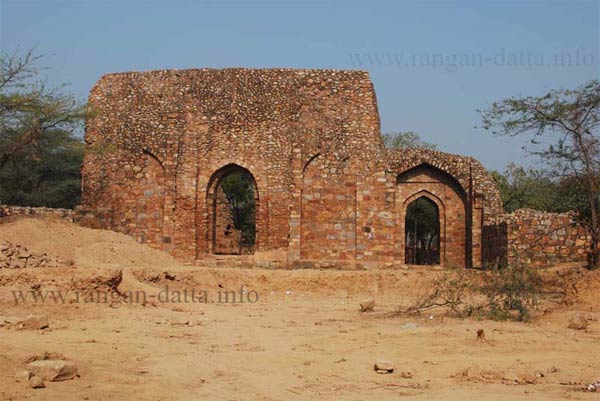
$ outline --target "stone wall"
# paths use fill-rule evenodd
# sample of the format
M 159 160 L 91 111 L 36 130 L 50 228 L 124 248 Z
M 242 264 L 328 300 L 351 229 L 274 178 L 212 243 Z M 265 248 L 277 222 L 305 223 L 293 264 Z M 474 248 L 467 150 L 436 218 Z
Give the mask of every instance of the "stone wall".
M 15 216 L 54 216 L 66 219 L 67 220 L 72 221 L 75 213 L 73 210 L 69 209 L 52 208 L 40 207 L 30 207 L 16 206 L 0 205 L 0 218 Z
M 252 176 L 256 192 L 256 253 L 286 253 L 288 262 L 334 266 L 338 264 L 367 267 L 404 261 L 404 212 L 409 200 L 422 195 L 437 199 L 443 221 L 442 264 L 481 266 L 481 232 L 483 220 L 501 212 L 500 198 L 490 175 L 475 159 L 424 149 L 384 150 L 375 93 L 366 71 L 267 69 L 197 69 L 106 74 L 93 88 L 88 101 L 95 115 L 87 122 L 82 201 L 77 218 L 82 224 L 123 232 L 182 259 L 201 259 L 220 252 L 219 247 L 225 245 L 224 230 L 216 207 L 219 182 L 234 170 Z M 397 179 L 407 173 L 411 180 Z
M 351 260 L 355 259 L 356 243 L 355 239 L 356 231 L 356 180 L 349 166 L 344 166 L 340 168 L 323 157 L 317 156 L 310 161 L 304 169 L 302 191 L 301 249 L 301 259 L 328 260 Z
M 591 236 L 585 227 L 581 226 L 574 221 L 575 213 L 550 213 L 537 211 L 529 209 L 522 209 L 510 214 L 502 214 L 487 222 L 483 227 L 484 261 L 485 265 L 507 264 L 514 265 L 522 264 L 534 267 L 549 266 L 559 263 L 570 262 L 585 262 L 591 245 Z
M 220 178 L 220 171 L 237 168 L 247 171 L 256 180 L 258 199 L 256 250 L 288 249 L 292 258 L 300 259 L 300 224 L 293 219 L 302 211 L 301 193 L 304 167 L 317 156 L 329 162 L 316 164 L 330 191 L 346 192 L 345 183 L 337 181 L 331 172 L 349 169 L 356 175 L 367 175 L 382 168 L 383 154 L 375 96 L 367 73 L 358 71 L 272 69 L 268 70 L 235 69 L 221 70 L 193 70 L 111 74 L 103 77 L 91 91 L 89 101 L 96 114 L 88 123 L 85 136 L 87 147 L 83 171 L 83 195 L 80 213 L 82 223 L 124 232 L 182 258 L 197 258 L 214 253 L 214 240 L 211 236 L 214 214 L 210 199 Z M 315 254 L 326 254 L 334 241 L 328 234 L 317 238 Z M 160 201 L 153 199 L 157 192 L 149 193 L 153 180 L 164 192 Z M 163 209 L 155 214 L 149 214 L 147 208 L 152 204 L 154 210 Z M 150 236 L 147 227 L 154 227 Z
M 388 149 L 387 154 L 389 170 L 395 181 L 396 226 L 397 230 L 396 258 L 401 260 L 405 259 L 404 230 L 404 221 L 408 204 L 421 196 L 425 196 L 438 205 L 440 216 L 440 253 L 442 265 L 478 267 L 482 265 L 482 227 L 485 219 L 492 218 L 503 211 L 499 192 L 492 177 L 479 161 L 472 158 L 429 149 Z
M 386 152 L 390 168 L 394 172 L 402 172 L 407 171 L 412 168 L 424 164 L 432 166 L 446 173 L 450 176 L 468 193 L 472 181 L 472 188 L 473 196 L 480 197 L 485 204 L 484 212 L 487 219 L 503 212 L 501 197 L 494 180 L 490 173 L 487 171 L 479 161 L 471 157 L 452 154 L 431 149 L 388 149 Z

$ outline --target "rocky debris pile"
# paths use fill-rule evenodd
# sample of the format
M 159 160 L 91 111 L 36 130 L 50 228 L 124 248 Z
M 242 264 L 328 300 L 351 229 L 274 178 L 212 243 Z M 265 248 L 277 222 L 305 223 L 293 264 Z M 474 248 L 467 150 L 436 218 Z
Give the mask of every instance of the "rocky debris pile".
M 458 381 L 463 382 L 492 383 L 501 383 L 507 385 L 535 385 L 544 383 L 547 379 L 545 376 L 555 374 L 561 370 L 553 366 L 545 370 L 525 371 L 516 371 L 511 369 L 507 370 L 487 369 L 483 369 L 477 366 L 469 366 L 450 376 Z
M 42 254 L 32 252 L 25 247 L 19 244 L 14 244 L 7 241 L 2 241 L 0 244 L 0 268 L 12 269 L 46 267 L 60 267 L 67 266 L 67 263 L 56 257 L 52 257 L 45 253 L 40 253 Z
M 42 355 L 35 355 L 29 358 L 25 362 L 25 369 L 17 371 L 15 375 L 15 381 L 25 383 L 30 387 L 36 389 L 45 388 L 45 382 L 49 381 L 52 382 L 70 380 L 79 377 L 78 370 L 78 365 L 70 361 L 66 360 L 62 354 L 52 353 L 45 353 Z
M 587 385 L 585 388 L 587 391 L 591 392 L 595 392 L 600 393 L 600 379 L 596 381 Z

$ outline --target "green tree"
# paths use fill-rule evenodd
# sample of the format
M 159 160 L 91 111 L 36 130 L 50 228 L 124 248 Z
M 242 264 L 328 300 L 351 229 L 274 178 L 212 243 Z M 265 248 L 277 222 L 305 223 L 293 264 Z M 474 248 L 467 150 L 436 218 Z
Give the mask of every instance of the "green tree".
M 404 131 L 406 132 L 387 133 L 383 134 L 383 138 L 384 144 L 386 148 L 416 148 L 437 149 L 437 145 L 429 143 L 423 140 L 419 134 L 412 131 Z
M 553 187 L 554 192 L 553 203 L 553 208 L 549 211 L 560 212 L 564 212 L 572 210 L 578 211 L 582 220 L 587 221 L 591 220 L 590 209 L 586 194 L 586 190 L 581 180 L 575 177 L 566 177 L 559 180 Z
M 406 243 L 408 247 L 412 248 L 412 259 L 409 263 L 418 264 L 435 264 L 439 263 L 439 247 L 440 233 L 439 212 L 437 206 L 432 201 L 425 197 L 421 197 L 410 203 L 407 208 L 406 217 Z
M 256 228 L 255 220 L 256 206 L 254 188 L 254 180 L 250 175 L 244 172 L 235 171 L 229 174 L 222 179 L 220 184 L 226 196 L 235 228 L 241 231 L 242 248 L 253 248 L 255 244 Z
M 548 166 L 547 170 L 554 176 L 560 178 L 574 188 L 581 189 L 587 206 L 580 205 L 578 210 L 581 223 L 586 225 L 591 232 L 592 244 L 589 254 L 590 258 L 590 268 L 600 268 L 600 135 L 599 131 L 600 121 L 600 82 L 595 79 L 575 89 L 553 90 L 540 97 L 509 98 L 492 104 L 489 109 L 481 112 L 484 129 L 491 130 L 495 135 L 514 136 L 529 136 L 532 147 L 526 150 L 540 157 Z
M 73 207 L 79 202 L 80 188 L 80 170 L 83 152 L 83 143 L 76 133 L 81 129 L 86 114 L 84 106 L 70 96 L 63 93 L 64 85 L 57 88 L 49 88 L 45 82 L 39 79 L 41 68 L 37 65 L 41 58 L 29 51 L 23 55 L 0 53 L 0 202 L 18 205 L 61 207 Z
M 501 195 L 504 209 L 508 212 L 512 212 L 518 209 L 527 208 L 544 211 L 554 211 L 558 208 L 556 196 L 557 184 L 549 177 L 547 173 L 539 169 L 526 168 L 510 163 L 504 172 L 492 171 L 491 173 L 496 183 Z

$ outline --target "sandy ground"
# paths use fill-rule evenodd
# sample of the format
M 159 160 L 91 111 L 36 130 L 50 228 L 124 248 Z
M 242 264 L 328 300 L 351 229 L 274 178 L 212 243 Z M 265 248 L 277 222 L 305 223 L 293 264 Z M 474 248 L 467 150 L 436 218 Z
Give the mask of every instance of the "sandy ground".
M 59 221 L 31 219 L 0 224 L 0 239 L 22 243 L 34 251 L 51 253 L 74 262 L 74 268 L 0 270 L 0 303 L 2 316 L 26 316 L 31 313 L 49 316 L 50 329 L 32 331 L 0 327 L 0 400 L 394 400 L 405 397 L 416 400 L 600 400 L 600 393 L 583 392 L 582 386 L 600 379 L 599 274 L 591 273 L 583 278 L 577 304 L 555 305 L 529 323 L 447 318 L 440 314 L 405 317 L 393 313 L 399 305 L 406 305 L 438 272 L 421 268 L 404 271 L 284 271 L 228 269 L 203 269 L 179 265 L 169 257 L 149 249 L 120 234 L 80 228 Z M 73 380 L 46 383 L 46 388 L 33 390 L 13 378 L 29 356 L 46 352 L 60 353 L 78 364 L 80 377 Z M 14 302 L 13 290 L 29 291 L 33 288 L 66 294 L 65 302 Z M 102 294 L 116 274 L 120 278 L 119 290 L 131 298 L 99 299 L 89 302 L 91 294 Z M 215 301 L 226 291 L 236 291 L 238 300 L 243 285 L 245 302 L 205 302 L 204 295 Z M 586 331 L 566 328 L 571 317 L 580 312 L 590 319 Z M 377 358 L 391 360 L 396 368 L 392 374 L 377 374 L 372 367 Z M 377 302 L 374 312 L 360 313 L 358 303 L 372 296 Z M 183 302 L 182 290 L 196 289 L 197 302 Z M 486 341 L 477 340 L 476 330 L 485 330 Z M 172 301 L 176 293 L 182 296 L 179 302 L 165 302 L 167 297 Z M 134 303 L 133 294 L 146 294 L 145 302 L 138 296 Z

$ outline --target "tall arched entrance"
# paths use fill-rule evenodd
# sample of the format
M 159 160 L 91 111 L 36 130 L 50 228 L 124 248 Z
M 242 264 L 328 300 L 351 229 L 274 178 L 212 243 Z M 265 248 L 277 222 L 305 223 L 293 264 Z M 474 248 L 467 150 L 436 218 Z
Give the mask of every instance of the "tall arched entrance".
M 405 171 L 397 177 L 396 188 L 397 228 L 397 258 L 404 263 L 426 265 L 436 265 L 456 267 L 462 267 L 469 266 L 468 240 L 469 236 L 467 208 L 467 193 L 454 177 L 434 166 L 424 163 Z
M 214 173 L 210 180 L 207 196 L 208 214 L 209 220 L 208 241 L 212 254 L 234 255 L 254 253 L 257 242 L 257 233 L 258 191 L 256 181 L 252 174 L 247 169 L 235 164 L 230 164 L 220 169 Z
M 405 263 L 417 265 L 435 265 L 440 264 L 440 215 L 438 206 L 426 196 L 422 196 L 412 201 L 407 207 L 405 219 Z

